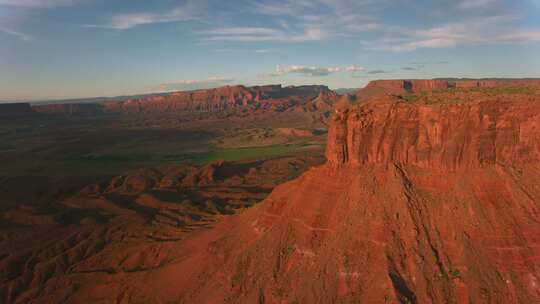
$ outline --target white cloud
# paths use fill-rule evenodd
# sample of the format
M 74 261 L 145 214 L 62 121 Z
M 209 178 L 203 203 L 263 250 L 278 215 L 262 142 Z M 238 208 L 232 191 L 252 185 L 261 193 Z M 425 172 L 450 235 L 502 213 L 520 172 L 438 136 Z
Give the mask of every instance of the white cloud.
M 115 29 L 124 30 L 132 28 L 136 26 L 157 23 L 163 23 L 172 22 L 189 19 L 189 15 L 185 13 L 183 9 L 178 8 L 169 12 L 160 14 L 150 13 L 121 14 L 113 17 L 110 23 L 110 27 Z
M 0 27 L 0 32 L 13 36 L 21 40 L 25 41 L 29 41 L 34 40 L 34 37 L 26 33 L 3 27 Z
M 295 74 L 299 74 L 307 76 L 325 76 L 341 71 L 341 68 L 337 67 L 317 67 L 311 66 L 311 67 L 299 65 L 294 65 L 286 66 L 278 65 L 276 69 L 275 75 Z
M 353 73 L 358 72 L 362 72 L 366 70 L 366 68 L 360 66 L 352 65 L 351 66 L 347 66 L 345 69 L 345 71 Z
M 344 67 L 338 67 L 340 66 L 332 67 L 304 66 L 303 65 L 277 65 L 275 72 L 263 74 L 259 74 L 259 78 L 277 77 L 286 75 L 290 74 L 294 74 L 311 77 L 317 77 L 328 76 L 335 73 L 344 72 L 350 73 L 350 75 L 354 77 L 358 73 L 367 71 L 367 69 L 363 67 L 355 65 L 352 65 Z
M 159 89 L 163 91 L 188 90 L 193 90 L 213 88 L 223 86 L 231 83 L 235 80 L 233 78 L 217 77 L 209 77 L 211 78 L 200 80 L 183 80 L 174 82 L 166 83 L 159 85 Z
M 194 20 L 198 19 L 197 15 L 199 14 L 201 9 L 205 4 L 202 2 L 187 1 L 183 6 L 166 11 L 157 13 L 153 12 L 147 12 L 131 13 L 119 14 L 112 16 L 106 24 L 102 25 L 85 25 L 85 27 L 108 28 L 119 30 L 127 30 L 139 26 L 160 23 L 167 23 L 181 21 Z
M 302 42 L 322 40 L 326 38 L 326 34 L 324 31 L 317 29 L 307 29 L 302 32 L 291 32 L 275 28 L 261 27 L 228 27 L 202 31 L 198 32 L 204 41 L 222 41 L 245 42 L 287 42 L 291 43 L 296 42 Z
M 232 26 L 200 32 L 203 41 L 252 42 L 268 42 L 299 43 L 311 41 L 318 41 L 334 39 L 340 37 L 352 37 L 359 34 L 380 29 L 382 25 L 377 22 L 371 13 L 375 6 L 372 0 L 355 1 L 351 0 L 285 0 L 263 3 L 259 2 L 253 3 L 249 10 L 273 24 L 265 27 L 238 27 Z
M 534 29 L 518 29 L 511 26 L 512 22 L 519 20 L 519 16 L 509 15 L 502 16 L 490 16 L 467 21 L 450 23 L 445 24 L 426 29 L 412 31 L 405 29 L 393 29 L 394 32 L 388 37 L 371 42 L 363 42 L 367 49 L 401 52 L 406 51 L 412 51 L 423 48 L 447 48 L 465 45 L 477 45 L 532 42 L 540 41 L 540 30 Z
M 337 67 L 317 67 L 313 66 L 293 65 L 289 65 L 285 66 L 281 65 L 278 65 L 275 72 L 265 76 L 282 76 L 288 74 L 297 74 L 301 75 L 314 77 L 325 76 L 341 71 L 341 68 Z

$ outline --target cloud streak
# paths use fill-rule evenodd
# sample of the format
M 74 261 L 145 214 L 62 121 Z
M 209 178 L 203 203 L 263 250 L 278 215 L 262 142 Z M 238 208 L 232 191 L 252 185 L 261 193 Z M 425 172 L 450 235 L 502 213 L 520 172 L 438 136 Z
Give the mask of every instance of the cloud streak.
M 252 27 L 248 26 L 238 27 L 233 26 L 215 29 L 201 32 L 203 41 L 240 42 L 265 42 L 298 43 L 329 40 L 344 37 L 353 37 L 359 34 L 378 30 L 381 26 L 373 17 L 371 13 L 374 6 L 371 0 L 290 0 L 263 3 L 259 2 L 251 4 L 250 11 L 259 16 L 276 24 L 271 26 L 259 27 Z
M 466 45 L 482 45 L 535 42 L 540 41 L 540 29 L 515 29 L 510 25 L 520 17 L 512 15 L 502 15 L 500 16 L 490 16 L 464 22 L 454 22 L 436 26 L 426 29 L 414 30 L 394 29 L 389 31 L 390 33 L 386 38 L 374 41 L 365 43 L 367 49 L 400 52 L 407 52 L 422 49 L 451 48 Z
M 139 26 L 155 24 L 177 22 L 182 21 L 195 20 L 199 19 L 198 15 L 201 13 L 204 3 L 200 2 L 188 1 L 182 6 L 165 11 L 159 12 L 142 12 L 118 14 L 112 16 L 107 23 L 99 25 L 86 25 L 83 27 L 96 28 L 106 28 L 118 30 L 128 30 Z
M 331 75 L 337 73 L 342 72 L 346 72 L 354 75 L 357 73 L 365 72 L 368 70 L 365 68 L 360 66 L 354 65 L 343 67 L 321 67 L 315 66 L 293 65 L 277 65 L 275 72 L 264 74 L 258 75 L 263 78 L 270 77 L 276 77 L 283 76 L 291 74 L 299 75 L 309 77 L 322 77 Z
M 31 41 L 35 39 L 32 35 L 4 27 L 0 27 L 0 32 L 3 33 L 13 36 L 23 41 Z
M 213 41 L 246 42 L 281 42 L 294 43 L 323 40 L 328 35 L 323 31 L 316 29 L 306 29 L 301 32 L 293 32 L 280 29 L 264 27 L 228 27 L 201 31 L 199 33 L 204 41 Z

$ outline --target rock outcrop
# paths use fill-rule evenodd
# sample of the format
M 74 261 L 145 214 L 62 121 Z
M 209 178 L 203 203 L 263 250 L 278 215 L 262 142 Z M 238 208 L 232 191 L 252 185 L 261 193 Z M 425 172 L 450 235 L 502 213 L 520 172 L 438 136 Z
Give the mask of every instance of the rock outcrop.
M 490 88 L 513 87 L 531 87 L 540 88 L 540 79 L 437 79 L 425 80 L 413 79 L 411 80 L 377 80 L 369 82 L 367 86 L 359 90 L 356 95 L 359 100 L 366 100 L 375 97 L 379 97 L 384 95 L 393 94 L 417 93 L 454 88 Z
M 411 164 L 426 168 L 440 168 L 453 170 L 462 167 L 476 167 L 499 164 L 508 165 L 540 159 L 540 104 L 536 102 L 510 102 L 498 101 L 474 102 L 463 104 L 420 105 L 401 102 L 397 99 L 384 102 L 377 101 L 338 111 L 334 117 L 334 123 L 330 129 L 327 150 L 327 157 L 330 163 L 336 165 L 361 165 L 370 163 L 395 164 Z

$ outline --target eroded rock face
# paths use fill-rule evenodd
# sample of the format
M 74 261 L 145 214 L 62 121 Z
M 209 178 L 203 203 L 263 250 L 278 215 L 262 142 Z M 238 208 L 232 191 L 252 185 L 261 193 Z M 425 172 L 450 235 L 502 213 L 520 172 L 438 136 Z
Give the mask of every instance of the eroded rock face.
M 540 87 L 540 79 L 466 79 L 468 80 L 458 79 L 447 80 L 439 79 L 414 79 L 412 80 L 377 80 L 369 82 L 365 88 L 359 90 L 356 95 L 359 99 L 364 100 L 371 98 L 392 94 L 419 93 L 452 88 L 496 88 L 519 87 Z
M 253 87 L 235 86 L 227 86 L 214 89 L 184 92 L 174 92 L 167 95 L 155 96 L 139 99 L 134 99 L 121 102 L 111 102 L 105 104 L 106 110 L 112 112 L 126 112 L 130 113 L 149 112 L 179 111 L 183 110 L 211 112 L 240 107 L 245 107 L 265 100 L 278 99 L 294 96 L 307 99 L 316 97 L 320 92 L 330 91 L 326 86 L 314 86 L 282 87 L 279 85 L 272 85 L 270 86 L 257 86 Z
M 498 164 L 510 165 L 520 162 L 526 162 L 540 159 L 540 102 L 511 102 L 497 101 L 462 104 L 420 105 L 389 100 L 385 102 L 373 102 L 339 112 L 334 117 L 334 121 L 330 129 L 327 150 L 327 158 L 332 165 L 359 165 L 371 163 L 392 164 L 412 164 L 420 167 L 454 169 L 461 167 L 477 167 Z

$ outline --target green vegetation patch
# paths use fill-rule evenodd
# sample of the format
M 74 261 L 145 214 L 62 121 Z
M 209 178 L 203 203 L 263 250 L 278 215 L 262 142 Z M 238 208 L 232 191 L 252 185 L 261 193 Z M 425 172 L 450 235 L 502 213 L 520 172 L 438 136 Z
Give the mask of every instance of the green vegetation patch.
M 254 147 L 231 149 L 227 149 L 223 150 L 197 154 L 189 156 L 190 161 L 196 164 L 203 164 L 218 160 L 233 161 L 250 160 L 254 159 L 289 155 L 308 150 L 317 150 L 322 149 L 322 145 L 304 144 L 292 144 L 288 145 L 277 145 L 261 147 Z

